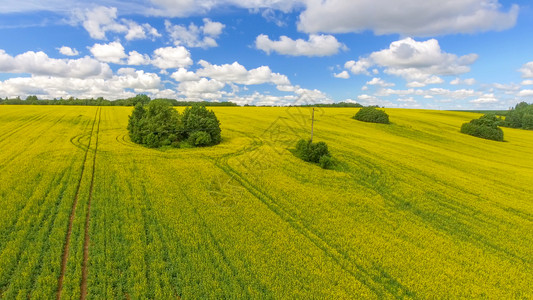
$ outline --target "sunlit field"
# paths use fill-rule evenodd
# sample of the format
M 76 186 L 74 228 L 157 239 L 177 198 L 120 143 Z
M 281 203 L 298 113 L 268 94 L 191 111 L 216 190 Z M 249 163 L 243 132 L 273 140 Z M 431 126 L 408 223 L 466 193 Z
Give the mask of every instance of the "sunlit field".
M 494 142 L 459 133 L 461 124 L 481 115 L 473 113 L 420 110 L 387 109 L 391 125 L 365 123 L 351 119 L 357 108 L 321 108 L 315 112 L 314 141 L 325 141 L 337 163 L 331 171 L 303 161 L 290 153 L 297 141 L 310 136 L 311 108 L 214 107 L 221 124 L 223 141 L 214 147 L 186 149 L 149 149 L 130 142 L 126 128 L 132 107 L 0 106 L 0 299 L 52 299 L 59 298 L 124 299 L 286 298 L 290 299 L 401 298 L 481 298 L 504 299 L 533 298 L 533 131 L 504 128 L 505 142 Z

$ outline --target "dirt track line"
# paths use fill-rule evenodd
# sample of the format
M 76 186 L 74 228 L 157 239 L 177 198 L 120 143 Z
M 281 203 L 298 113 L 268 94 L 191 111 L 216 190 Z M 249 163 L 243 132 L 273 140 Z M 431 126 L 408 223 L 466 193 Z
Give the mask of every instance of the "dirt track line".
M 87 288 L 88 266 L 88 260 L 90 239 L 89 232 L 90 214 L 91 204 L 93 196 L 93 191 L 95 174 L 96 162 L 96 157 L 98 148 L 99 134 L 100 125 L 101 119 L 101 107 L 99 110 L 98 123 L 96 131 L 95 145 L 94 149 L 92 169 L 91 179 L 89 192 L 89 196 L 86 215 L 85 228 L 85 234 L 83 252 L 82 276 L 81 287 L 81 295 L 80 299 L 84 300 L 87 296 Z
M 63 284 L 64 274 L 65 274 L 69 251 L 69 245 L 72 231 L 72 227 L 76 210 L 82 179 L 85 172 L 85 166 L 90 148 L 93 133 L 97 117 L 98 110 L 97 110 L 94 118 L 89 139 L 88 146 L 85 152 L 79 179 L 77 184 L 75 198 L 72 206 L 65 242 L 62 258 L 61 270 L 60 275 L 58 281 L 57 299 L 60 300 Z

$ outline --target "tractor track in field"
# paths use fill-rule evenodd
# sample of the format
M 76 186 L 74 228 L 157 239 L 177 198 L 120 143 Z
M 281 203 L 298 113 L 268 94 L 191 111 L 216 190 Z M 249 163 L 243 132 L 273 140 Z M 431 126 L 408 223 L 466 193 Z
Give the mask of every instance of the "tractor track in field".
M 14 158 L 22 156 L 21 155 L 21 154 L 29 150 L 29 147 L 25 147 L 19 152 L 14 152 L 9 156 L 0 161 L 0 170 L 6 168 L 8 164 L 14 160 Z M 31 119 L 34 121 L 29 121 L 28 125 L 22 126 L 7 136 L 10 137 L 17 132 L 30 125 L 34 122 L 42 119 L 45 116 L 38 118 Z M 64 118 L 67 116 L 65 114 L 58 119 L 51 125 L 47 127 L 46 131 L 50 130 L 52 128 Z
M 227 161 L 229 158 L 238 156 L 258 148 L 259 147 L 248 149 L 243 149 L 234 153 L 227 154 L 214 160 L 215 166 L 222 170 L 229 176 L 235 180 L 257 199 L 261 201 L 266 207 L 322 251 L 346 272 L 356 280 L 360 282 L 379 297 L 408 298 L 413 298 L 417 296 L 414 293 L 395 279 L 384 270 L 378 266 L 373 264 L 366 266 L 356 262 L 349 254 L 329 243 L 323 236 L 307 226 L 296 216 L 276 202 L 273 197 L 252 183 L 240 173 L 230 166 Z
M 63 249 L 61 268 L 60 275 L 58 279 L 58 284 L 57 295 L 56 299 L 60 300 L 62 290 L 64 277 L 65 275 L 68 257 L 69 254 L 70 240 L 72 232 L 72 228 L 79 197 L 81 187 L 81 183 L 85 173 L 85 167 L 90 149 L 91 141 L 92 143 L 93 134 L 99 112 L 102 108 L 98 108 L 95 115 L 91 129 L 87 146 L 81 168 L 79 179 L 77 184 L 75 197 L 72 205 L 71 212 L 69 218 L 69 223 L 67 229 L 67 234 L 65 239 L 64 250 Z M 94 174 L 94 165 L 93 167 L 93 176 Z M 98 127 L 100 122 L 98 119 Z M 92 192 L 92 185 L 91 190 Z
M 88 266 L 88 261 L 90 238 L 89 234 L 90 214 L 91 204 L 93 196 L 94 179 L 95 175 L 96 163 L 96 158 L 98 147 L 99 137 L 101 118 L 101 107 L 98 113 L 98 123 L 96 131 L 96 135 L 94 151 L 92 168 L 88 202 L 86 216 L 84 237 L 83 256 L 82 272 L 81 291 L 81 299 L 86 299 L 87 295 L 87 288 Z
M 51 114 L 49 113 L 45 114 L 43 114 L 37 115 L 27 120 L 23 123 L 19 127 L 15 129 L 10 131 L 6 131 L 6 132 L 0 135 L 0 143 L 6 140 L 13 135 L 38 121 L 42 120 L 43 119 L 47 116 Z

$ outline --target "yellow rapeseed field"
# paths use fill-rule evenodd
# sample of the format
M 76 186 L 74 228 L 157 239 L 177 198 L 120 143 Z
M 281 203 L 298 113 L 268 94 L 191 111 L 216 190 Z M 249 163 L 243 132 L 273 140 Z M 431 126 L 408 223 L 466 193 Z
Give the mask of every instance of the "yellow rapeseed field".
M 315 112 L 314 141 L 325 141 L 337 163 L 331 171 L 298 159 L 290 152 L 299 138 L 309 138 L 311 108 L 213 107 L 221 123 L 223 142 L 215 147 L 187 149 L 149 149 L 130 142 L 126 128 L 132 107 L 0 106 L 0 299 L 52 299 L 56 298 L 127 299 L 284 298 L 288 299 L 405 298 L 432 299 L 455 298 L 528 299 L 533 297 L 533 131 L 504 128 L 505 142 L 494 142 L 459 133 L 460 125 L 480 115 L 472 113 L 422 110 L 386 109 L 392 125 L 359 122 L 351 118 L 358 110 L 353 108 L 320 108 Z

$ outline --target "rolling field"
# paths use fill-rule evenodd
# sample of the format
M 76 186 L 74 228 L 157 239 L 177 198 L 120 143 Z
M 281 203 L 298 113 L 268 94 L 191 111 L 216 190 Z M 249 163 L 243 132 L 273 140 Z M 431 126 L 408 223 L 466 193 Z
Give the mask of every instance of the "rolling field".
M 310 108 L 214 107 L 222 126 L 223 143 L 209 148 L 153 150 L 131 143 L 125 127 L 132 107 L 0 106 L 0 299 L 67 299 L 71 298 L 108 299 L 313 298 L 413 298 L 418 299 L 449 298 L 533 299 L 533 131 L 504 128 L 505 142 L 488 141 L 459 133 L 460 125 L 480 115 L 476 113 L 387 109 L 392 125 L 365 123 L 351 119 L 357 108 L 320 108 L 315 114 L 315 141 L 325 141 L 338 162 L 334 170 L 325 170 L 296 158 L 290 151 L 299 138 L 307 138 L 310 125 Z

